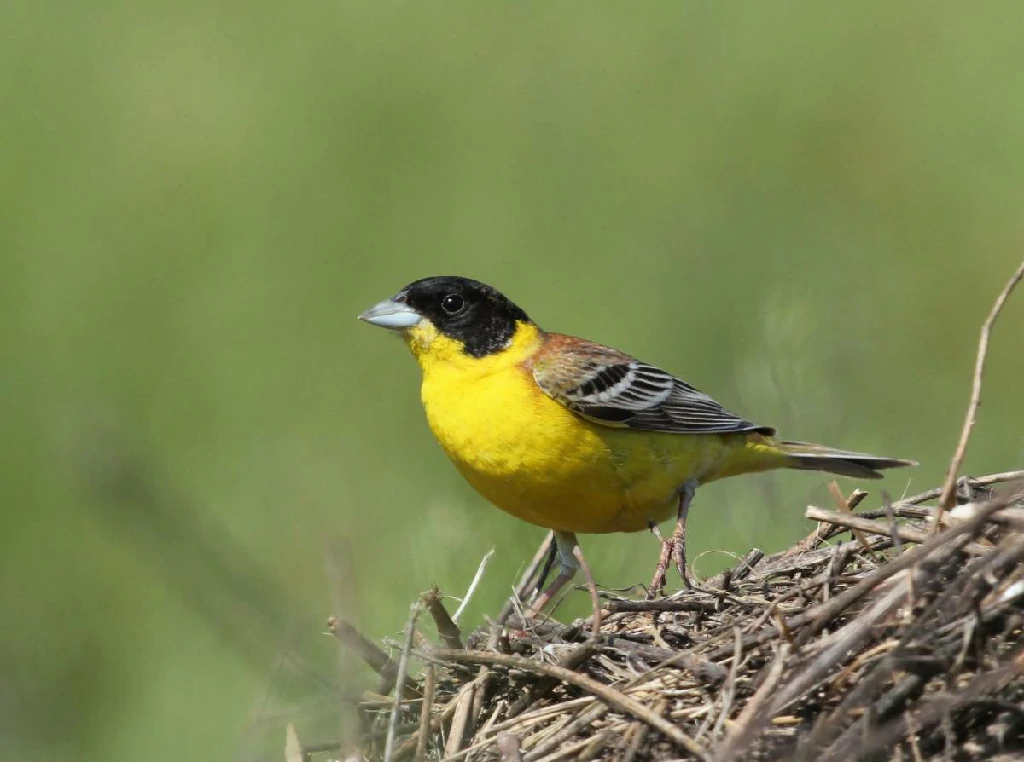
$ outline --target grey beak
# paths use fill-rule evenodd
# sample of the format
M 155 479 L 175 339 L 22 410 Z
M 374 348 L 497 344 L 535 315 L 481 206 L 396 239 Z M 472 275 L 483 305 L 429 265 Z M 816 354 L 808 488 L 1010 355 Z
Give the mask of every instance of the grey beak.
M 391 298 L 380 302 L 359 315 L 359 319 L 376 326 L 394 330 L 401 330 L 413 327 L 421 320 L 422 316 L 405 303 L 396 301 Z

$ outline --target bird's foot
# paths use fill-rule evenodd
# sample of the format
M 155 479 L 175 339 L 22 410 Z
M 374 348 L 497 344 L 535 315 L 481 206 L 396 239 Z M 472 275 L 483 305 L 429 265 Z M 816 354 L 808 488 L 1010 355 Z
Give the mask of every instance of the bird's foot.
M 681 527 L 678 527 L 668 542 L 670 546 L 671 557 L 682 580 L 685 589 L 693 591 L 694 587 L 686 564 L 685 547 L 685 529 L 679 531 Z
M 673 549 L 672 540 L 664 540 L 659 537 L 661 545 L 661 549 L 655 571 L 646 596 L 646 600 L 653 600 L 659 597 L 663 594 L 667 579 L 667 570 L 672 559 L 672 553 Z
M 686 590 L 695 590 L 686 563 L 686 536 L 685 517 L 678 521 L 672 534 L 667 540 L 663 538 L 656 525 L 652 523 L 649 527 L 661 544 L 661 548 L 658 561 L 647 596 L 647 600 L 652 600 L 662 595 L 665 587 L 667 570 L 670 563 L 674 563 Z

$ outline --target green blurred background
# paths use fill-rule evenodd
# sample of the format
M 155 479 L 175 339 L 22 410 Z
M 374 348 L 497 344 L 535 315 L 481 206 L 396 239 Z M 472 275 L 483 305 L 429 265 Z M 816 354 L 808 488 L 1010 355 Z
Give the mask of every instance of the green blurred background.
M 544 326 L 617 346 L 677 373 L 739 412 L 800 438 L 922 461 L 883 483 L 893 495 L 937 485 L 961 427 L 979 324 L 1024 250 L 1024 54 L 1019 3 L 752 3 L 538 4 L 47 2 L 12 1 L 0 13 L 0 476 L 5 494 L 0 539 L 0 758 L 98 760 L 279 759 L 285 720 L 313 741 L 333 734 L 330 683 L 373 687 L 365 669 L 341 669 L 323 619 L 341 612 L 374 637 L 398 636 L 415 595 L 432 584 L 459 595 L 489 547 L 498 549 L 465 623 L 493 612 L 543 533 L 499 513 L 466 487 L 429 437 L 418 402 L 418 369 L 399 342 L 354 320 L 361 310 L 419 276 L 456 273 L 498 285 Z M 777 551 L 807 531 L 803 506 L 829 500 L 821 475 L 792 473 L 739 479 L 701 489 L 691 521 L 691 553 L 699 574 L 711 574 L 754 545 Z M 970 474 L 1022 466 L 1024 298 L 1017 298 L 997 325 L 980 422 L 966 462 Z M 617 587 L 648 579 L 657 550 L 649 534 L 583 538 L 599 583 Z M 585 596 L 576 593 L 564 613 L 586 610 Z

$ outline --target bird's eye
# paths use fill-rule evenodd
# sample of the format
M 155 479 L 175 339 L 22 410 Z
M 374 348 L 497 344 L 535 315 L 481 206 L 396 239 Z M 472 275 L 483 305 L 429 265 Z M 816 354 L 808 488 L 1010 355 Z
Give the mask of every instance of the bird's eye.
M 447 294 L 442 300 L 441 305 L 444 311 L 449 315 L 454 315 L 460 312 L 464 307 L 465 303 L 463 297 L 457 294 Z

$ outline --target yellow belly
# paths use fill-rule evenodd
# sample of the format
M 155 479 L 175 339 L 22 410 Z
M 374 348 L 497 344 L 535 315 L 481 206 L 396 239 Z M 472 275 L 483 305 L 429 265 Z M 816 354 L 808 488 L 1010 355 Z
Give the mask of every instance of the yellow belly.
M 730 475 L 782 466 L 782 456 L 769 441 L 756 435 L 678 435 L 609 427 L 587 421 L 545 395 L 519 362 L 532 351 L 538 334 L 520 331 L 515 345 L 499 355 L 478 359 L 466 358 L 445 345 L 448 340 L 433 334 L 412 336 L 411 346 L 423 370 L 422 400 L 432 432 L 460 472 L 477 491 L 497 507 L 521 519 L 546 528 L 577 533 L 603 533 L 641 530 L 674 514 L 676 496 L 682 484 L 693 477 L 702 483 Z
M 723 470 L 746 445 L 744 435 L 676 435 L 610 428 L 584 420 L 545 395 L 518 369 L 475 380 L 470 386 L 460 384 L 456 394 L 437 378 L 423 384 L 423 401 L 431 429 L 449 458 L 472 486 L 497 507 L 521 519 L 543 527 L 578 533 L 601 533 L 645 530 L 651 521 L 661 521 L 674 514 L 676 492 L 690 477 L 705 482 L 725 474 Z

